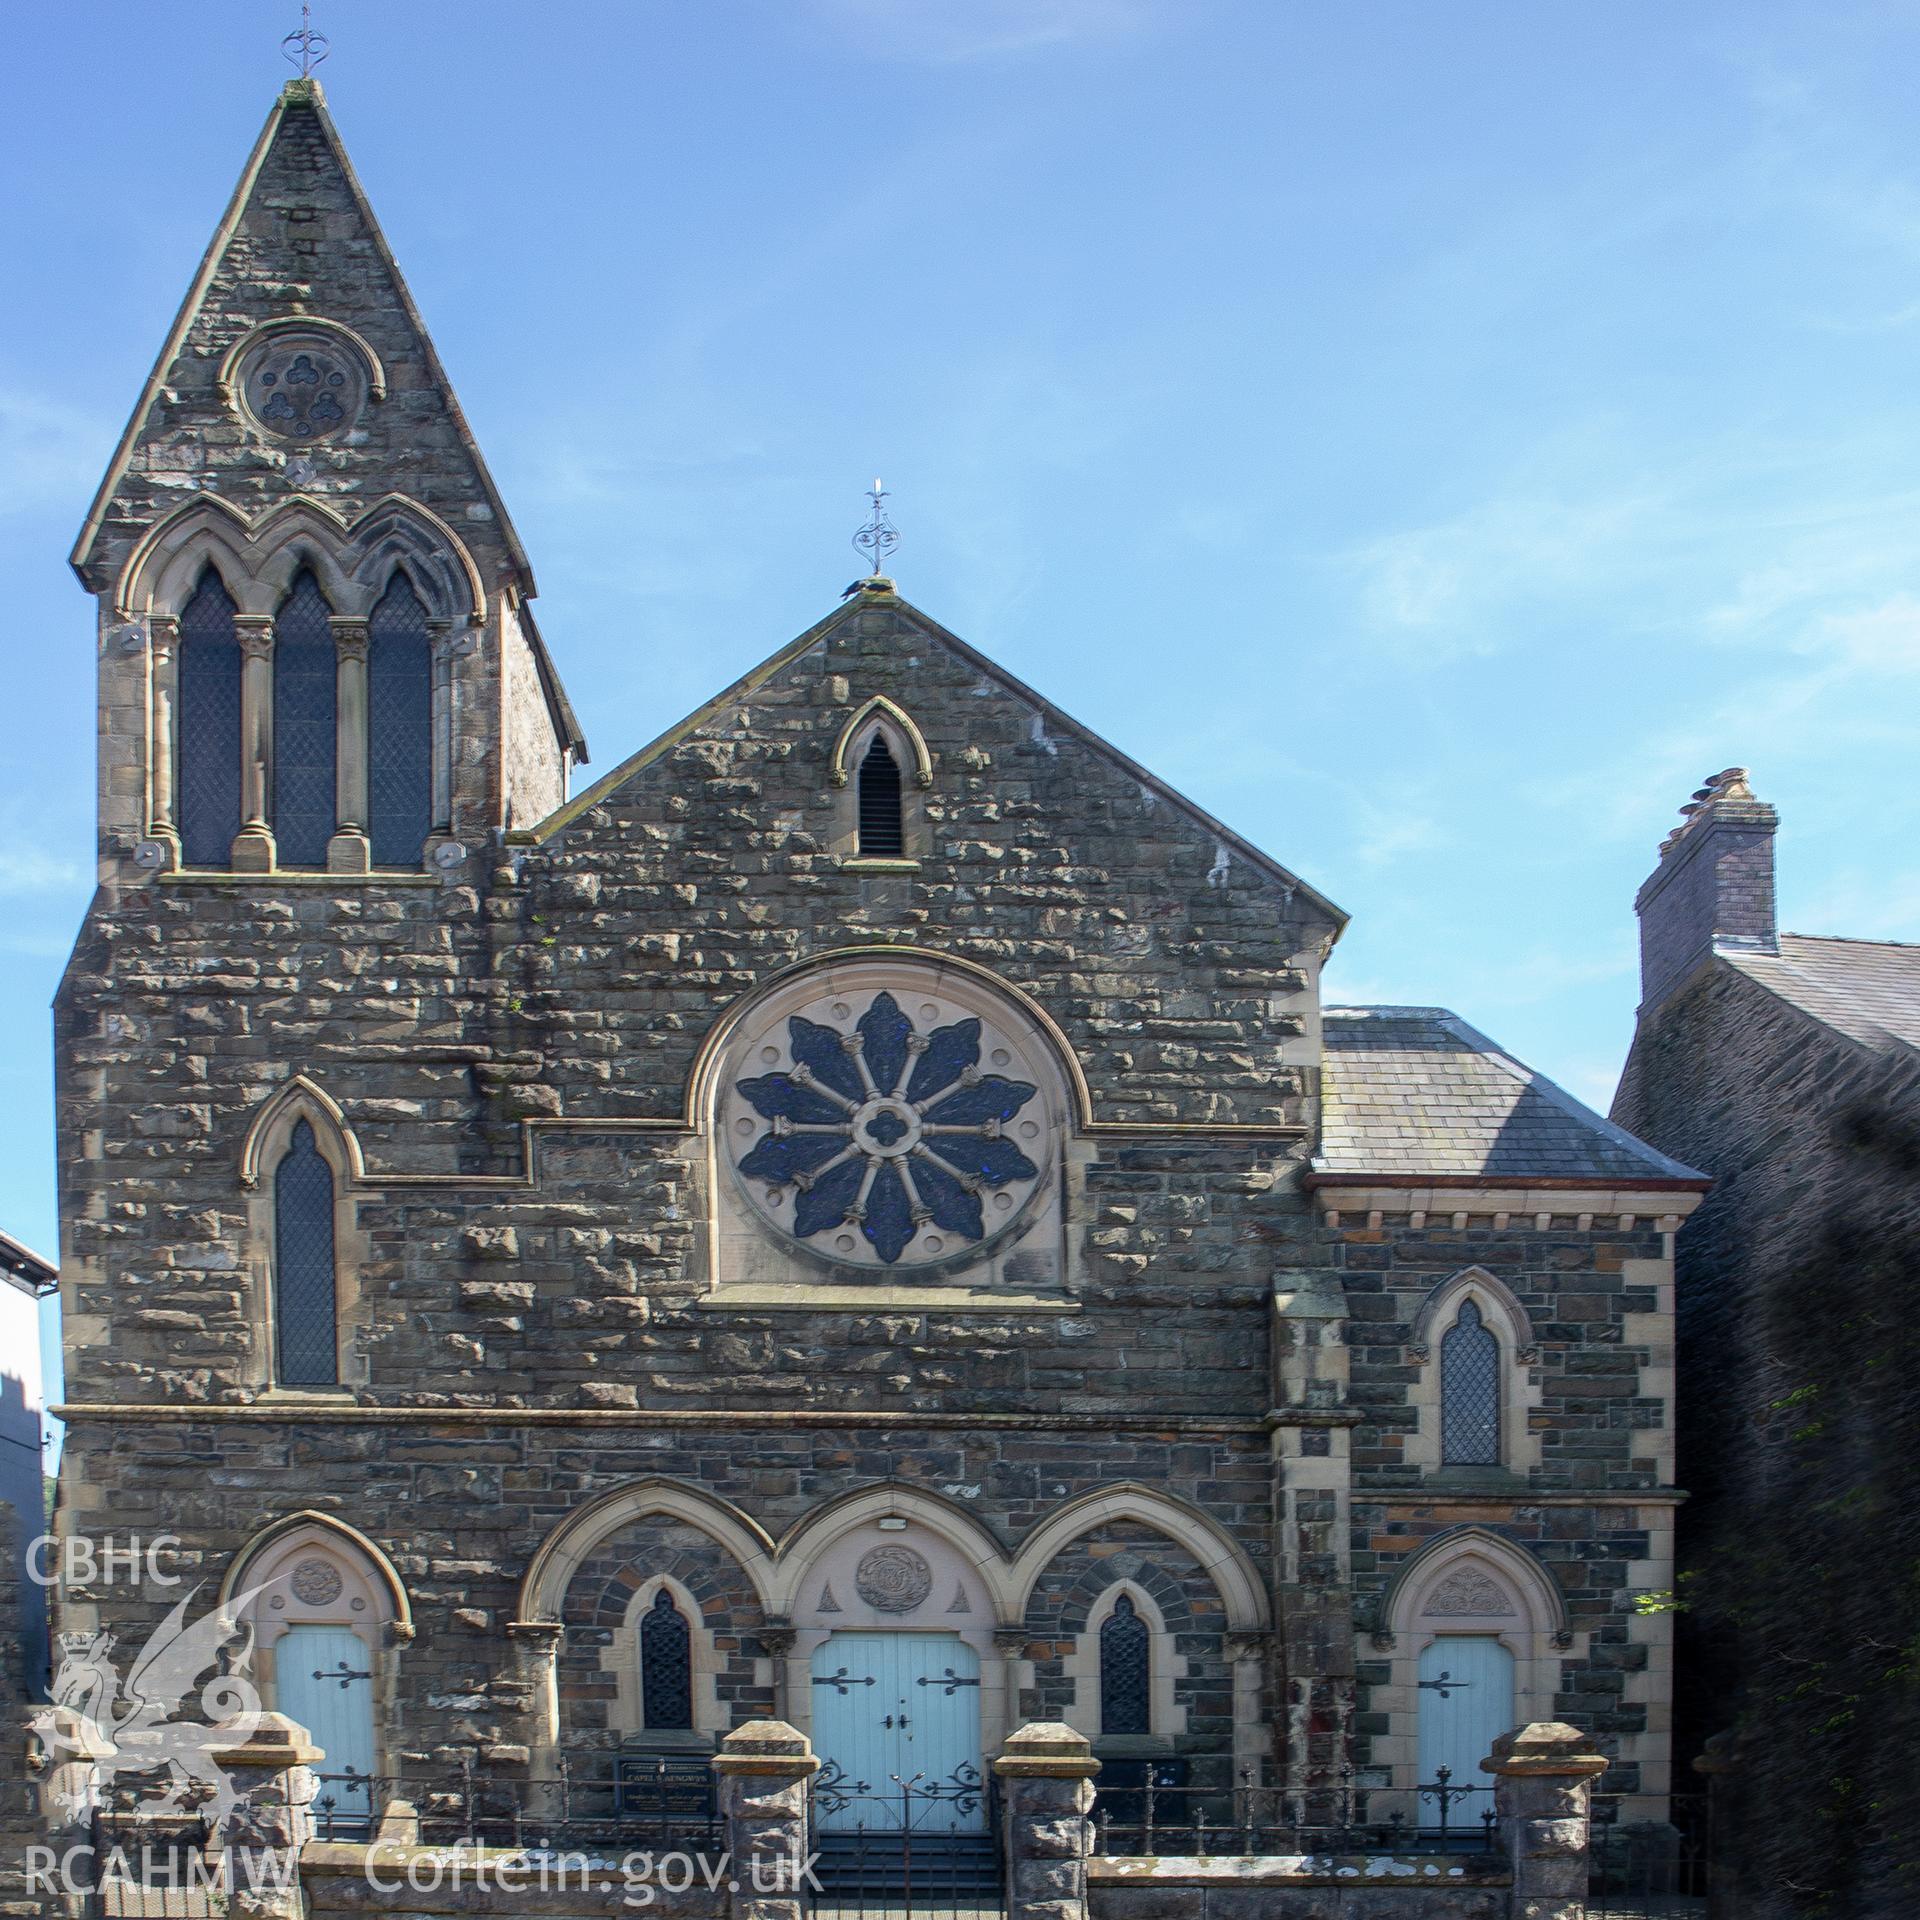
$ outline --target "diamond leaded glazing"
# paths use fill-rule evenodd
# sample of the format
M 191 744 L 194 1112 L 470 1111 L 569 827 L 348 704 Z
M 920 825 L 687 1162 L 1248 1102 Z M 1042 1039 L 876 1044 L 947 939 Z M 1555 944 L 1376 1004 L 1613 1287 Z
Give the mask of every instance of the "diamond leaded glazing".
M 1140 1618 L 1131 1596 L 1121 1593 L 1099 1633 L 1101 1730 L 1106 1735 L 1150 1733 L 1150 1634 L 1146 1622 Z
M 209 567 L 181 615 L 178 675 L 177 761 L 178 823 L 186 865 L 198 868 L 225 867 L 242 822 L 242 658 L 235 625 L 235 605 L 217 574 Z
M 277 1376 L 282 1385 L 332 1385 L 338 1380 L 333 1175 L 318 1147 L 309 1121 L 299 1121 L 275 1173 L 274 1306 L 277 1340 Z
M 273 665 L 273 824 L 280 865 L 324 867 L 336 821 L 337 651 L 326 602 L 311 572 L 300 573 L 275 618 Z
M 974 1016 L 941 1023 L 938 1008 L 928 1002 L 917 1026 L 889 990 L 877 992 L 856 1021 L 844 1004 L 845 1026 L 829 1025 L 796 1013 L 786 1021 L 785 1067 L 735 1082 L 735 1091 L 766 1125 L 743 1119 L 740 1130 L 757 1136 L 735 1165 L 794 1236 L 831 1255 L 853 1252 L 857 1236 L 883 1264 L 939 1257 L 956 1241 L 962 1248 L 979 1243 L 1012 1213 L 1041 1172 L 1019 1139 L 1037 1140 L 1041 1128 L 1020 1116 L 1038 1090 L 1033 1082 L 981 1069 L 982 1021 Z M 995 1047 L 990 1064 L 1012 1064 L 1008 1049 Z M 782 1048 L 763 1047 L 762 1061 L 778 1063 Z
M 373 863 L 384 866 L 417 866 L 432 823 L 432 670 L 427 612 L 403 574 L 397 572 L 371 615 L 368 687 L 368 731 L 369 831 Z
M 1484 1325 L 1479 1307 L 1470 1299 L 1462 1303 L 1454 1324 L 1441 1343 L 1442 1459 L 1446 1465 L 1500 1465 L 1500 1353 L 1497 1338 Z
M 692 1729 L 693 1723 L 691 1691 L 691 1655 L 689 1622 L 676 1606 L 670 1592 L 663 1586 L 640 1621 L 640 1637 L 643 1723 L 648 1731 Z

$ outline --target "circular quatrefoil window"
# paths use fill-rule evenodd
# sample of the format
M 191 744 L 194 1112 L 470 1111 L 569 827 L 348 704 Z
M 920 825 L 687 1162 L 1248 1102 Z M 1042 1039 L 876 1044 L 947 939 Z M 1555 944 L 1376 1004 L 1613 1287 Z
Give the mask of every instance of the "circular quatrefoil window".
M 1017 1008 L 973 978 L 930 968 L 922 981 L 903 967 L 866 963 L 816 973 L 769 1001 L 733 1046 L 720 1100 L 721 1152 L 759 1219 L 810 1254 L 835 1265 L 889 1269 L 955 1265 L 975 1259 L 1027 1220 L 1036 1197 L 1047 1191 L 1062 1100 L 1048 1048 Z

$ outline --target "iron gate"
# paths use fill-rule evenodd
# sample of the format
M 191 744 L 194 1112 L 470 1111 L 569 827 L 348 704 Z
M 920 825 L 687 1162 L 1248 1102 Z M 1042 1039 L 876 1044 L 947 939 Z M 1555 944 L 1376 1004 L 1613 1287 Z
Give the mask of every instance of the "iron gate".
M 831 1762 L 814 1777 L 811 1801 L 815 1920 L 878 1920 L 887 1915 L 903 1920 L 955 1920 L 961 1916 L 997 1916 L 1004 1912 L 1002 1841 L 996 1783 L 966 1763 L 944 1778 L 896 1777 L 879 1784 L 850 1779 Z

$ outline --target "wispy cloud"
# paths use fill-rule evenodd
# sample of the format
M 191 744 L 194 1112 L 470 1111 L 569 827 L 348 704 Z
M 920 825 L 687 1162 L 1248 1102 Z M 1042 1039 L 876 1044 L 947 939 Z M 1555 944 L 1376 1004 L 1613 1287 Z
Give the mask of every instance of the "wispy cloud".
M 1345 553 L 1340 562 L 1356 582 L 1366 628 L 1389 644 L 1432 662 L 1494 651 L 1514 630 L 1514 614 L 1543 600 L 1570 596 L 1582 584 L 1643 565 L 1649 530 L 1661 524 L 1672 502 L 1650 487 L 1580 500 L 1542 491 L 1494 498 L 1449 519 L 1381 535 Z
M 69 892 L 90 885 L 90 877 L 78 862 L 28 846 L 16 845 L 0 847 L 0 896 L 11 896 Z
M 23 391 L 0 389 L 0 514 L 13 513 L 69 492 L 83 496 L 99 474 L 111 445 L 112 429 L 92 416 Z
M 1157 0 L 824 0 L 825 11 L 846 36 L 869 52 L 898 60 L 945 64 L 1022 54 L 1058 46 L 1096 44 L 1130 38 L 1160 23 L 1169 10 Z

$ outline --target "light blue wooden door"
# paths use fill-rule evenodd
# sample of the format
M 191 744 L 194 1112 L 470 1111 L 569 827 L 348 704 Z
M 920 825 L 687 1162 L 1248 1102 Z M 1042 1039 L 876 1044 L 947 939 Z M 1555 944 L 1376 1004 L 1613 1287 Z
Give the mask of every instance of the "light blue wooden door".
M 898 1830 L 908 1821 L 916 1833 L 984 1832 L 987 1818 L 981 1773 L 979 1663 L 974 1650 L 955 1635 L 896 1632 L 835 1633 L 815 1651 L 812 1663 L 813 1741 L 823 1766 L 815 1797 L 815 1822 L 821 1831 Z
M 1423 1649 L 1419 1660 L 1418 1721 L 1418 1782 L 1423 1789 L 1434 1785 L 1445 1767 L 1452 1787 L 1492 1788 L 1492 1777 L 1480 1769 L 1496 1738 L 1514 1727 L 1514 1659 L 1510 1651 L 1493 1636 L 1462 1635 L 1436 1638 Z M 1490 1794 L 1481 1793 L 1453 1804 L 1448 1814 L 1448 1826 L 1473 1828 L 1491 1801 Z M 1422 1795 L 1419 1820 L 1426 1828 L 1440 1825 L 1438 1799 Z
M 376 1765 L 369 1647 L 354 1633 L 341 1627 L 299 1626 L 289 1628 L 273 1645 L 277 1709 L 305 1727 L 326 1756 L 314 1768 L 322 1777 L 315 1819 L 340 1825 L 366 1824 L 374 1810 L 371 1776 Z

